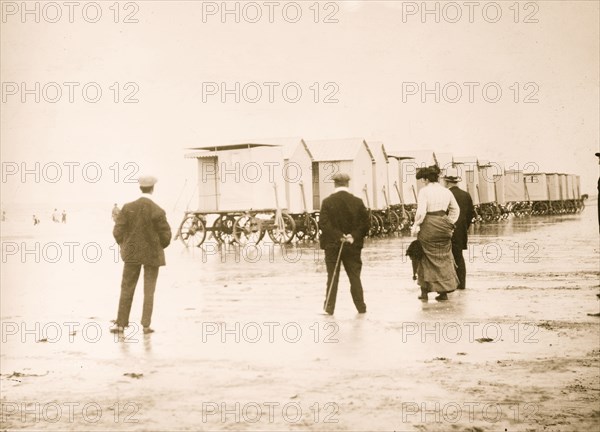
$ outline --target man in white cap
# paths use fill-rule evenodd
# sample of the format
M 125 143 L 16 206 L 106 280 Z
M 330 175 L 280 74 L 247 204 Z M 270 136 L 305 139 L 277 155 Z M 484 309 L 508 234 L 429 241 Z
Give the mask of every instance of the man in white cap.
M 444 178 L 446 186 L 453 194 L 459 206 L 460 210 L 459 217 L 455 224 L 455 228 L 452 238 L 452 251 L 457 268 L 457 275 L 459 279 L 459 284 L 457 289 L 466 289 L 466 267 L 463 254 L 463 250 L 467 249 L 468 235 L 468 230 L 471 224 L 474 214 L 474 208 L 472 199 L 469 193 L 459 188 L 458 183 L 462 180 L 459 176 L 458 169 L 454 167 L 450 167 L 446 171 Z
M 141 321 L 145 335 L 154 331 L 150 328 L 154 297 L 159 267 L 165 265 L 164 249 L 170 244 L 171 236 L 171 229 L 167 221 L 165 211 L 153 201 L 152 196 L 157 178 L 150 176 L 142 176 L 138 180 L 142 195 L 138 200 L 125 204 L 118 216 L 113 231 L 113 236 L 120 247 L 121 257 L 124 263 L 118 314 L 115 327 L 110 330 L 114 333 L 121 333 L 129 324 L 129 317 L 135 290 L 142 266 L 144 267 L 144 293 L 143 312 Z
M 368 212 L 362 200 L 350 193 L 348 189 L 350 178 L 347 174 L 339 173 L 333 176 L 335 189 L 333 194 L 324 199 L 321 208 L 319 222 L 322 232 L 320 239 L 320 247 L 325 250 L 325 261 L 328 274 L 326 297 L 324 306 L 326 314 L 333 315 L 335 307 L 340 271 L 335 271 L 340 259 L 349 278 L 352 298 L 358 312 L 362 314 L 366 312 L 366 306 L 363 295 L 363 289 L 360 277 L 362 266 L 361 253 L 365 237 L 369 228 Z

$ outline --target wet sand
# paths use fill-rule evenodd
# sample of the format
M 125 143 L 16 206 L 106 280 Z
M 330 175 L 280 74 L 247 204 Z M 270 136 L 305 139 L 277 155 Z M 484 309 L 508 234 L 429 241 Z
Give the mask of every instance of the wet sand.
M 263 245 L 259 259 L 255 248 L 232 248 L 220 254 L 210 242 L 205 249 L 188 250 L 176 241 L 167 250 L 167 267 L 160 269 L 153 319 L 154 334 L 144 335 L 133 325 L 122 339 L 107 332 L 116 313 L 122 264 L 115 261 L 109 222 L 88 233 L 76 224 L 43 232 L 3 227 L 1 385 L 3 430 L 165 430 L 464 431 L 597 430 L 600 420 L 600 318 L 587 315 L 599 312 L 599 237 L 594 205 L 579 215 L 514 219 L 477 227 L 471 235 L 472 248 L 467 252 L 467 290 L 451 293 L 449 302 L 417 301 L 419 290 L 411 276 L 411 264 L 403 254 L 411 237 L 369 240 L 363 252 L 363 281 L 368 312 L 358 316 L 351 301 L 347 278 L 342 274 L 335 316 L 321 315 L 326 275 L 323 256 L 313 244 L 285 248 Z M 67 260 L 65 242 L 98 243 L 103 254 L 97 262 L 75 249 L 72 263 Z M 47 248 L 37 263 L 34 255 L 5 255 L 5 242 L 31 247 L 36 241 Z M 142 290 L 139 284 L 131 315 L 132 322 L 140 322 Z M 63 258 L 52 264 L 50 242 L 60 244 Z M 175 230 L 180 214 L 169 220 Z

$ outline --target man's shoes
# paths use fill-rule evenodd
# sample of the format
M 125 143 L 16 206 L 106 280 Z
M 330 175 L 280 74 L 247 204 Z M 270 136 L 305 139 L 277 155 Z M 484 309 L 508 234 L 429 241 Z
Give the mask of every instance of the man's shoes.
M 435 300 L 440 301 L 444 301 L 448 300 L 448 297 L 446 293 L 442 293 L 435 297 Z
M 458 286 L 457 289 L 460 290 L 464 290 L 465 288 L 466 287 Z
M 125 328 L 121 326 L 116 326 L 110 329 L 110 333 L 116 334 L 120 334 L 124 333 Z
M 361 314 L 365 314 L 366 313 L 366 309 L 362 310 L 358 310 L 358 313 Z
M 150 334 L 156 331 L 149 327 L 143 327 L 143 333 L 146 334 Z

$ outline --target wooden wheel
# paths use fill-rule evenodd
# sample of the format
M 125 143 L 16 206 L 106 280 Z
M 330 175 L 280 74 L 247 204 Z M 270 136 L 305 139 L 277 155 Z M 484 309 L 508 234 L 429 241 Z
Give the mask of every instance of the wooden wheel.
M 206 237 L 206 227 L 204 222 L 201 218 L 194 214 L 188 214 L 181 223 L 178 232 L 178 236 L 186 247 L 198 247 L 203 243 Z
M 217 242 L 225 244 L 232 244 L 235 240 L 233 233 L 233 229 L 235 222 L 234 216 L 227 214 L 225 214 L 218 217 L 215 221 L 213 227 L 213 234 Z
M 484 204 L 480 206 L 479 213 L 480 217 L 483 222 L 490 222 L 494 220 L 494 212 L 492 208 L 488 205 Z
M 285 213 L 281 213 L 281 217 L 274 215 L 272 218 L 271 223 L 267 231 L 271 239 L 274 243 L 281 244 L 289 243 L 293 239 L 295 232 L 296 225 L 292 217 Z
M 246 215 L 242 215 L 236 219 L 233 228 L 233 235 L 236 241 L 241 245 L 245 245 L 249 243 L 258 244 L 262 239 L 264 235 L 264 231 L 262 229 L 262 221 L 254 216 Z
M 309 215 L 301 215 L 296 222 L 296 229 L 295 236 L 299 241 L 306 240 L 311 241 L 316 239 L 319 233 L 319 227 L 316 219 Z
M 401 209 L 395 213 L 398 215 L 399 219 L 398 231 L 400 231 L 406 228 L 410 228 L 411 222 L 410 215 L 403 209 Z
M 526 202 L 519 202 L 515 203 L 513 208 L 513 212 L 516 217 L 520 218 L 531 215 L 531 209 L 528 203 Z
M 475 223 L 479 223 L 482 219 L 480 213 L 480 209 L 479 205 L 475 205 L 474 208 L 473 216 L 472 221 L 473 225 Z
M 380 224 L 379 219 L 375 214 L 371 212 L 369 216 L 369 226 L 368 235 L 369 237 L 373 237 L 377 235 L 380 232 L 381 228 Z
M 398 228 L 400 221 L 398 216 L 395 211 L 390 209 L 380 216 L 383 222 L 382 227 L 382 233 L 387 234 L 394 233 Z
M 532 213 L 536 215 L 543 215 L 548 214 L 549 210 L 549 207 L 547 203 L 542 201 L 538 201 L 540 202 L 535 202 L 533 206 Z
M 390 216 L 390 220 L 392 224 L 392 228 L 391 232 L 396 232 L 401 230 L 401 220 L 399 214 L 394 210 L 390 210 L 391 214 Z
M 553 214 L 561 214 L 565 212 L 564 206 L 562 201 L 556 201 L 550 203 L 550 213 Z

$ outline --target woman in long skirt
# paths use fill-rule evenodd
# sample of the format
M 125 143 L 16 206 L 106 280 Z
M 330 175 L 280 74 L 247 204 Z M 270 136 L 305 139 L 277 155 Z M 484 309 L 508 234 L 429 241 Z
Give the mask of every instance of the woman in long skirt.
M 454 291 L 457 287 L 459 282 L 451 247 L 451 241 L 455 223 L 461 211 L 452 193 L 438 183 L 440 171 L 436 165 L 431 167 L 422 168 L 417 171 L 417 180 L 423 181 L 425 185 L 418 194 L 418 204 L 413 227 L 413 234 L 418 233 L 417 238 L 421 244 L 424 253 L 417 268 L 417 282 L 421 289 L 421 295 L 418 299 L 427 300 L 429 292 L 437 292 L 436 301 L 448 300 L 447 293 Z

